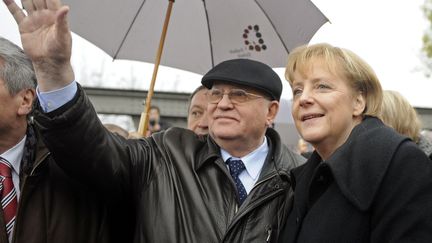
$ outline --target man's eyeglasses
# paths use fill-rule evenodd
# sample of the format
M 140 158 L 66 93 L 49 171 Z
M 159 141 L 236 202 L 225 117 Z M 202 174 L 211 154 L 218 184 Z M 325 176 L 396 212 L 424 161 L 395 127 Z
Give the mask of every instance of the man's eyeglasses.
M 241 103 L 254 99 L 261 98 L 265 98 L 262 96 L 247 92 L 245 90 L 239 89 L 232 89 L 228 92 L 225 92 L 221 90 L 217 89 L 209 89 L 206 94 L 208 102 L 212 104 L 216 104 L 220 102 L 225 94 L 229 96 L 228 97 L 233 104 Z

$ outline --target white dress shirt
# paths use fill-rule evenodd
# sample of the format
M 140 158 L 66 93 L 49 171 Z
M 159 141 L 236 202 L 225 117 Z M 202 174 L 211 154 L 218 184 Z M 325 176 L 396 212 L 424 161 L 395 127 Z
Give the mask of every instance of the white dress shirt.
M 13 184 L 16 191 L 18 201 L 20 196 L 19 179 L 20 166 L 24 150 L 26 137 L 25 135 L 24 138 L 17 144 L 13 147 L 6 151 L 2 154 L 0 156 L 1 157 L 7 160 L 12 166 L 12 172 L 11 170 Z
M 24 138 L 17 144 L 13 147 L 1 154 L 0 157 L 1 157 L 7 160 L 12 166 L 11 171 L 13 184 L 17 195 L 17 201 L 19 201 L 20 194 L 19 181 L 20 166 L 25 146 L 26 135 Z M 14 230 L 9 236 L 9 242 L 12 242 L 13 235 Z

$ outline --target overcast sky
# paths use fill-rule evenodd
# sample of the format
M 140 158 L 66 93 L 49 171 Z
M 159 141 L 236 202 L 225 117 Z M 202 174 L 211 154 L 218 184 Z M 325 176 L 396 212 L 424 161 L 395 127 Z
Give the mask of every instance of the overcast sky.
M 407 97 L 413 105 L 423 107 L 432 107 L 431 93 L 432 89 L 432 80 L 426 78 L 421 70 L 420 52 L 422 45 L 422 35 L 429 26 L 421 9 L 424 0 L 322 0 L 313 1 L 330 20 L 331 24 L 324 25 L 313 38 L 311 42 L 326 42 L 350 49 L 360 55 L 373 67 L 381 81 L 383 88 L 397 90 Z
M 366 60 L 376 71 L 384 89 L 390 89 L 400 91 L 416 107 L 432 107 L 432 80 L 426 78 L 421 70 L 422 64 L 420 60 L 421 38 L 428 25 L 421 10 L 424 0 L 313 0 L 315 4 L 328 18 L 331 22 L 324 25 L 315 35 L 311 43 L 325 42 L 352 50 Z M 147 89 L 151 78 L 152 65 L 126 61 L 114 61 L 101 51 L 78 37 L 74 37 L 73 63 L 78 79 L 85 77 L 93 79 L 87 85 L 102 85 L 108 87 Z M 190 92 L 200 83 L 200 76 L 186 72 L 160 67 L 158 75 L 157 90 Z M 0 3 L 0 35 L 19 43 L 18 33 L 14 22 L 4 5 Z M 291 90 L 285 85 L 283 97 L 291 98 Z M 277 69 L 278 73 L 283 75 L 283 69 Z M 128 82 L 131 79 L 135 79 L 132 83 Z

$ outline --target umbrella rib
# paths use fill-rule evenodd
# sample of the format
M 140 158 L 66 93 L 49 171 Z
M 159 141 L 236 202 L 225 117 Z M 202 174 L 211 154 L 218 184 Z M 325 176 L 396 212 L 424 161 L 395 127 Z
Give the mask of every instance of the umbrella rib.
M 146 1 L 147 0 L 143 0 L 141 4 L 136 13 L 134 17 L 125 34 L 117 50 L 116 51 L 114 57 L 113 55 L 113 60 L 117 58 L 117 56 L 119 53 L 127 37 L 131 30 L 131 29 L 135 22 L 142 8 Z
M 207 22 L 206 20 L 207 25 L 209 40 L 210 49 L 211 63 L 211 67 L 214 67 L 214 58 L 212 42 L 212 38 L 210 29 L 210 25 L 209 21 L 208 12 L 206 6 L 206 1 L 204 0 L 202 0 L 204 7 L 204 11 L 206 16 Z
M 254 1 L 264 14 L 267 19 L 273 28 L 275 30 L 276 34 L 280 40 L 281 42 L 281 43 L 289 55 L 290 52 L 287 47 L 280 35 L 275 26 L 269 17 L 266 12 L 258 2 L 259 1 L 255 0 Z

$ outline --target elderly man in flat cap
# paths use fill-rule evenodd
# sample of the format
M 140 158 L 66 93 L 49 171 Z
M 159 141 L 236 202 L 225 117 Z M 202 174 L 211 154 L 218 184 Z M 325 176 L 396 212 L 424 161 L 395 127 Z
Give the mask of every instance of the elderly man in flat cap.
M 104 128 L 82 88 L 76 83 L 70 62 L 71 50 L 71 36 L 67 22 L 68 7 L 62 5 L 59 0 L 52 0 L 44 4 L 35 0 L 23 1 L 28 16 L 11 0 L 6 0 L 9 9 L 13 14 L 20 28 L 22 43 L 26 52 L 32 59 L 38 79 L 38 95 L 40 105 L 34 116 L 46 142 L 57 162 L 66 172 L 94 188 L 109 200 L 122 200 L 131 207 L 118 208 L 119 212 L 133 210 L 129 217 L 134 224 L 134 242 L 182 242 L 186 243 L 249 242 L 268 242 L 275 241 L 289 203 L 286 199 L 290 189 L 289 170 L 304 161 L 300 156 L 287 149 L 281 142 L 279 135 L 269 127 L 277 114 L 282 88 L 281 80 L 270 67 L 262 63 L 245 59 L 228 60 L 217 65 L 202 78 L 202 84 L 207 87 L 209 135 L 199 136 L 186 129 L 172 128 L 141 140 L 127 140 L 113 134 Z

